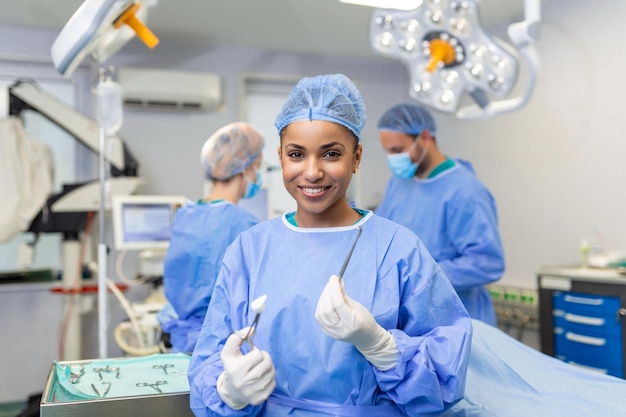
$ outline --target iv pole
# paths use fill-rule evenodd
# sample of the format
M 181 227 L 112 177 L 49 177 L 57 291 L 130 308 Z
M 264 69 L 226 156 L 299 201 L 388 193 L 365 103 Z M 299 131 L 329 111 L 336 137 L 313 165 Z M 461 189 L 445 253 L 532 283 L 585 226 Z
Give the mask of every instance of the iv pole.
M 103 62 L 136 34 L 149 48 L 154 48 L 160 41 L 143 23 L 136 15 L 143 3 L 153 6 L 154 0 L 85 0 L 67 23 L 53 44 L 51 50 L 54 67 L 67 78 L 83 59 L 90 55 L 96 62 Z M 107 200 L 110 195 L 109 185 L 106 179 L 107 153 L 107 138 L 121 127 L 121 88 L 109 78 L 104 79 L 104 70 L 100 70 L 97 90 L 98 96 L 98 119 L 99 177 L 99 232 L 98 257 L 98 341 L 100 358 L 108 357 L 107 264 L 107 250 L 105 232 L 105 209 Z M 119 112 L 111 111 L 119 108 Z

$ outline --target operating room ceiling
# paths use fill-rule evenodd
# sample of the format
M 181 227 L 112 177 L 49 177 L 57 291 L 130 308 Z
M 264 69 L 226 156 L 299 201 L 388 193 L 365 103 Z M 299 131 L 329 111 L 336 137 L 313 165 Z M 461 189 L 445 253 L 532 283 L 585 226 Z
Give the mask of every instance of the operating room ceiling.
M 156 6 L 150 9 L 147 24 L 163 42 L 204 44 L 210 47 L 219 45 L 258 48 L 282 52 L 363 56 L 373 55 L 368 39 L 368 24 L 373 9 L 365 7 L 341 3 L 337 0 L 158 0 Z M 60 30 L 84 0 L 0 0 L 0 25 L 42 28 L 54 30 Z M 481 0 L 481 19 L 486 29 L 506 26 L 523 18 L 524 0 Z

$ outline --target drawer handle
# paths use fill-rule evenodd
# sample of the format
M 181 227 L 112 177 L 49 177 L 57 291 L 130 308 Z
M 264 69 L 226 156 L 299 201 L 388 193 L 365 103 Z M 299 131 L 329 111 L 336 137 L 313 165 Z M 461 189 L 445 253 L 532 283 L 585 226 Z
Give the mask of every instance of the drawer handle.
M 609 370 L 600 368 L 593 367 L 586 365 L 584 365 L 571 361 L 566 362 L 577 367 L 586 369 L 591 371 L 598 372 L 603 374 L 607 374 Z
M 580 335 L 570 332 L 566 332 L 565 336 L 567 340 L 580 343 L 596 346 L 604 346 L 606 343 L 606 339 Z
M 569 295 L 565 295 L 563 299 L 567 302 L 580 304 L 593 305 L 597 306 L 603 304 L 604 300 L 600 298 L 601 299 L 596 299 L 580 297 L 573 296 Z
M 569 322 L 573 323 L 582 324 L 593 326 L 602 326 L 605 324 L 605 320 L 601 318 L 597 318 L 577 315 L 568 313 L 564 315 L 564 319 Z

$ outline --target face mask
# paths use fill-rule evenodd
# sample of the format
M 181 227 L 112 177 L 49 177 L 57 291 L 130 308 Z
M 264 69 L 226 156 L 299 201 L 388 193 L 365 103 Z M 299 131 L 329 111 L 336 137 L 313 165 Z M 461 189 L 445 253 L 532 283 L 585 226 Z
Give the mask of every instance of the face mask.
M 245 192 L 242 198 L 247 199 L 251 198 L 255 195 L 256 195 L 258 191 L 261 187 L 262 182 L 261 179 L 261 174 L 257 170 L 256 175 L 256 180 L 255 182 L 251 182 L 248 178 L 244 176 L 246 180 L 247 183 Z
M 405 153 L 391 154 L 387 156 L 388 160 L 388 164 L 393 174 L 402 179 L 411 179 L 415 174 L 419 165 L 423 160 L 426 155 L 426 149 L 423 150 L 417 163 L 413 163 L 410 156 L 410 153 L 417 143 L 417 138 Z

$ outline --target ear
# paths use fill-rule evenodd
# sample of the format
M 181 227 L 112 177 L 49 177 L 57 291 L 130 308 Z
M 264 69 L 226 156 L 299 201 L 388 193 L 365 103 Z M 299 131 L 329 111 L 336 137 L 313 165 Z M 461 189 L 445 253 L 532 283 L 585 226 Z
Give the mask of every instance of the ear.
M 358 144 L 356 149 L 355 151 L 353 165 L 353 173 L 357 173 L 358 172 L 362 157 L 362 150 L 363 152 L 362 144 Z
M 432 136 L 430 131 L 428 129 L 424 129 L 420 134 L 421 137 L 426 141 L 432 141 L 434 140 Z
M 282 169 L 283 165 L 282 155 L 282 151 L 281 146 L 280 144 L 277 148 L 277 152 L 278 158 Z

